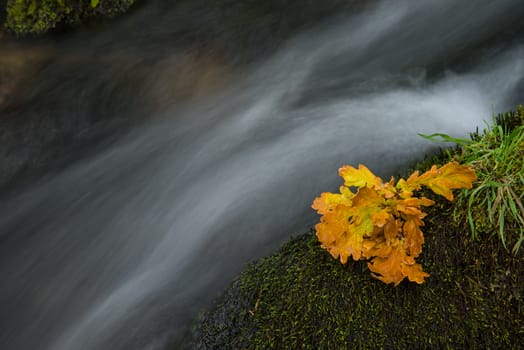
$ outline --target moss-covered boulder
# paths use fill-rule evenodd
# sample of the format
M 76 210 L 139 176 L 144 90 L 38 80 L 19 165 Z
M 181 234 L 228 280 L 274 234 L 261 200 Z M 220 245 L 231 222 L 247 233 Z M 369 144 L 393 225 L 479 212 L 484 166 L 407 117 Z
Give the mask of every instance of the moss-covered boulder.
M 364 262 L 351 262 L 345 267 L 320 248 L 316 237 L 312 232 L 293 239 L 272 256 L 250 264 L 242 275 L 234 282 L 214 308 L 202 316 L 194 331 L 191 347 L 203 349 L 266 349 L 338 349 L 347 348 L 364 349 L 453 348 L 476 349 L 499 348 L 518 348 L 524 335 L 524 259 L 508 253 L 497 238 L 474 241 L 465 236 L 463 227 L 453 225 L 448 216 L 450 207 L 440 205 L 430 211 L 425 229 L 426 241 L 422 255 L 418 259 L 431 275 L 424 284 L 419 285 L 405 281 L 395 288 L 372 278 Z
M 422 254 L 416 259 L 431 276 L 421 285 L 404 281 L 397 287 L 387 285 L 372 277 L 365 262 L 350 261 L 346 266 L 334 259 L 320 245 L 314 232 L 294 238 L 273 255 L 250 264 L 211 309 L 201 315 L 185 345 L 189 348 L 208 349 L 438 349 L 446 348 L 467 349 L 521 348 L 524 334 L 524 253 L 510 252 L 499 235 L 487 229 L 473 240 L 468 221 L 468 197 L 461 193 L 458 202 L 450 203 L 428 192 L 424 194 L 436 201 L 436 206 L 429 208 L 424 227 L 425 241 Z M 495 128 L 488 128 L 483 134 L 475 133 L 471 136 L 475 142 L 431 158 L 416 167 L 422 171 L 433 163 L 446 162 L 457 157 L 472 165 L 479 172 L 483 172 L 483 162 L 492 161 L 477 146 L 497 151 L 497 156 L 507 149 L 510 155 L 498 157 L 514 163 L 516 154 L 524 153 L 524 145 L 519 140 L 514 147 L 501 149 L 507 140 L 516 139 L 515 132 L 522 130 L 524 109 L 518 106 L 517 111 L 495 117 Z M 515 206 L 519 207 L 523 197 L 521 186 L 523 182 L 521 166 L 511 166 L 508 175 L 520 179 L 513 188 L 519 201 Z M 522 227 L 515 224 L 505 226 L 506 234 L 518 240 Z M 468 157 L 467 147 L 478 151 L 479 159 Z M 484 172 L 477 185 L 490 181 L 490 173 Z M 480 205 L 472 207 L 478 213 L 485 208 Z
M 47 31 L 55 27 L 60 24 L 77 24 L 89 18 L 111 18 L 128 10 L 135 0 L 92 0 L 88 1 L 66 0 L 7 0 L 7 15 L 5 26 L 8 30 L 18 35 L 35 34 L 39 34 Z

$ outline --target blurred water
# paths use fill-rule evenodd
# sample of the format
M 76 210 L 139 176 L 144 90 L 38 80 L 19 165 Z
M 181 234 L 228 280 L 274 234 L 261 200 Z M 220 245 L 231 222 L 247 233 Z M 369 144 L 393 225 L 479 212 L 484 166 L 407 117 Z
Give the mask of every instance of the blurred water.
M 416 133 L 442 132 L 462 137 L 491 116 L 492 111 L 503 111 L 522 101 L 520 96 L 524 74 L 524 50 L 516 43 L 507 44 L 494 40 L 501 27 L 509 26 L 524 14 L 520 1 L 381 1 L 355 17 L 336 19 L 296 36 L 266 61 L 242 71 L 243 77 L 230 80 L 221 91 L 176 105 L 164 95 L 153 122 L 133 132 L 111 148 L 38 183 L 19 195 L 0 203 L 0 277 L 0 348 L 7 349 L 158 349 L 180 337 L 198 311 L 241 270 L 244 262 L 270 253 L 291 235 L 307 231 L 318 219 L 309 206 L 317 194 L 338 188 L 337 169 L 342 165 L 364 163 L 383 177 L 391 176 L 435 146 L 419 138 Z M 100 103 L 100 90 L 79 84 L 88 103 Z M 160 71 L 151 78 L 158 87 L 167 82 Z M 94 53 L 105 48 L 98 41 L 90 46 Z M 112 106 L 110 113 L 129 113 Z M 449 69 L 447 61 L 460 63 Z M 42 92 L 35 87 L 34 96 Z

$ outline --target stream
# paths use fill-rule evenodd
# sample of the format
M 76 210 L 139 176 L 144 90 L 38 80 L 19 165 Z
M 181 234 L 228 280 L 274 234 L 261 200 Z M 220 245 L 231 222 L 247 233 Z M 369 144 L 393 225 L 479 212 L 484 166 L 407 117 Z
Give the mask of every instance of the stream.
M 511 109 L 523 102 L 524 74 L 523 18 L 524 8 L 520 0 L 474 1 L 373 1 L 353 12 L 334 14 L 299 28 L 288 37 L 272 41 L 259 27 L 235 45 L 235 34 L 191 51 L 199 37 L 183 34 L 189 20 L 204 26 L 213 19 L 214 8 L 191 13 L 162 1 L 152 1 L 107 25 L 42 40 L 49 59 L 45 61 L 14 112 L 17 118 L 59 118 L 74 121 L 91 120 L 91 124 L 70 126 L 90 132 L 109 130 L 123 120 L 135 120 L 128 130 L 77 159 L 59 166 L 0 198 L 0 348 L 12 350 L 33 349 L 155 349 L 176 348 L 200 310 L 208 305 L 249 262 L 270 254 L 292 236 L 306 232 L 319 220 L 310 203 L 322 192 L 336 190 L 341 183 L 336 171 L 341 165 L 362 163 L 384 178 L 396 176 L 438 146 L 419 137 L 418 133 L 444 133 L 460 138 L 491 121 L 492 114 Z M 43 123 L 27 132 L 51 134 L 56 126 Z M 243 31 L 217 22 L 209 24 L 210 30 Z M 70 158 L 75 158 L 77 149 L 65 141 L 58 148 L 71 150 Z M 30 152 L 31 141 L 19 140 Z

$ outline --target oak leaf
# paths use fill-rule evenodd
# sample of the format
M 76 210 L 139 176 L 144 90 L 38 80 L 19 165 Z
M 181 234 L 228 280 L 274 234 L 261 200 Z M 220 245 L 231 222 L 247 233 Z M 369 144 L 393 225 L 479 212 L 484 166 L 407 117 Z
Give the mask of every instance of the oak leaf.
M 426 215 L 421 208 L 434 205 L 433 201 L 424 197 L 415 197 L 413 193 L 425 186 L 448 199 L 453 200 L 452 190 L 459 188 L 471 188 L 476 176 L 473 170 L 454 161 L 439 168 L 434 166 L 422 175 L 415 171 L 407 180 L 400 179 L 395 186 L 394 178 L 385 183 L 362 164 L 357 168 L 346 166 L 339 169 L 339 174 L 344 180 L 344 186 L 340 186 L 340 193 L 324 193 L 314 200 L 312 207 L 322 216 L 319 223 L 315 226 L 321 246 L 345 265 L 351 256 L 354 260 L 371 259 L 368 265 L 374 277 L 386 283 L 392 283 L 396 286 L 405 278 L 420 284 L 429 276 L 415 260 L 420 255 L 425 240 L 421 227 L 425 225 L 423 220 Z M 351 190 L 357 188 L 356 193 Z
M 383 183 L 381 179 L 373 174 L 365 165 L 359 164 L 358 169 L 348 165 L 344 166 L 339 169 L 339 174 L 344 180 L 344 185 L 348 187 L 354 186 L 361 188 L 366 187 L 371 188 L 380 187 Z
M 422 246 L 424 242 L 424 238 L 423 233 L 420 227 L 425 225 L 420 216 L 413 215 L 409 215 L 404 223 L 403 228 L 405 240 L 404 243 L 404 248 L 411 256 L 416 257 L 420 254 L 422 250 Z
M 323 215 L 335 209 L 337 205 L 342 204 L 350 206 L 352 202 L 351 201 L 354 196 L 354 193 L 350 191 L 348 187 L 340 186 L 340 193 L 332 193 L 326 192 L 322 193 L 320 197 L 316 198 L 313 203 L 312 208 L 316 210 L 319 214 Z
M 414 172 L 405 183 L 404 188 L 409 191 L 418 190 L 423 186 L 427 186 L 435 193 L 443 196 L 447 199 L 451 201 L 454 199 L 451 189 L 465 188 L 470 189 L 472 188 L 472 184 L 477 178 L 475 172 L 470 167 L 461 165 L 456 162 L 450 162 L 439 168 L 433 165 L 430 170 L 419 176 L 418 172 Z
M 424 280 L 424 278 L 429 276 L 429 274 L 423 271 L 421 265 L 415 262 L 414 257 L 407 255 L 405 251 L 402 248 L 402 242 L 399 240 L 393 247 L 389 255 L 385 257 L 375 257 L 368 265 L 373 277 L 377 278 L 387 284 L 392 283 L 396 286 L 406 277 L 411 281 L 421 284 Z
M 340 260 L 344 265 L 347 261 L 348 257 L 353 256 L 354 261 L 361 258 L 363 238 L 365 231 L 359 230 L 358 225 L 348 225 L 348 217 L 353 217 L 355 214 L 355 208 L 342 205 L 338 205 L 335 211 L 327 213 L 322 218 L 320 223 L 315 226 L 317 232 L 317 236 L 322 243 L 322 247 L 328 250 L 333 257 Z

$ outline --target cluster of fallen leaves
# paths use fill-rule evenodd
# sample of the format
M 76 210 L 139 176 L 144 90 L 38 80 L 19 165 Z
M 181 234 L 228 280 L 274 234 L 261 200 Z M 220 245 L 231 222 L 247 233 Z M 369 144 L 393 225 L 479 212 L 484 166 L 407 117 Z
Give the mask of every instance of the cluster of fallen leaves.
M 340 193 L 323 193 L 315 199 L 312 206 L 322 217 L 316 228 L 317 236 L 322 246 L 335 258 L 345 264 L 350 256 L 355 260 L 367 259 L 372 276 L 386 283 L 392 283 L 396 286 L 406 277 L 411 281 L 421 284 L 429 274 L 423 271 L 422 266 L 414 261 L 421 254 L 424 237 L 420 227 L 424 225 L 423 219 L 426 215 L 421 208 L 433 205 L 433 201 L 427 198 L 414 196 L 414 192 L 425 186 L 449 200 L 453 200 L 452 189 L 472 188 L 472 182 L 476 180 L 476 174 L 471 168 L 452 162 L 439 168 L 435 165 L 421 176 L 417 170 L 406 180 L 401 178 L 395 186 L 393 176 L 389 182 L 384 182 L 363 165 L 359 165 L 358 169 L 351 166 L 344 166 L 339 169 L 339 174 L 344 180 L 344 186 L 340 186 Z M 355 193 L 351 188 L 358 188 Z

